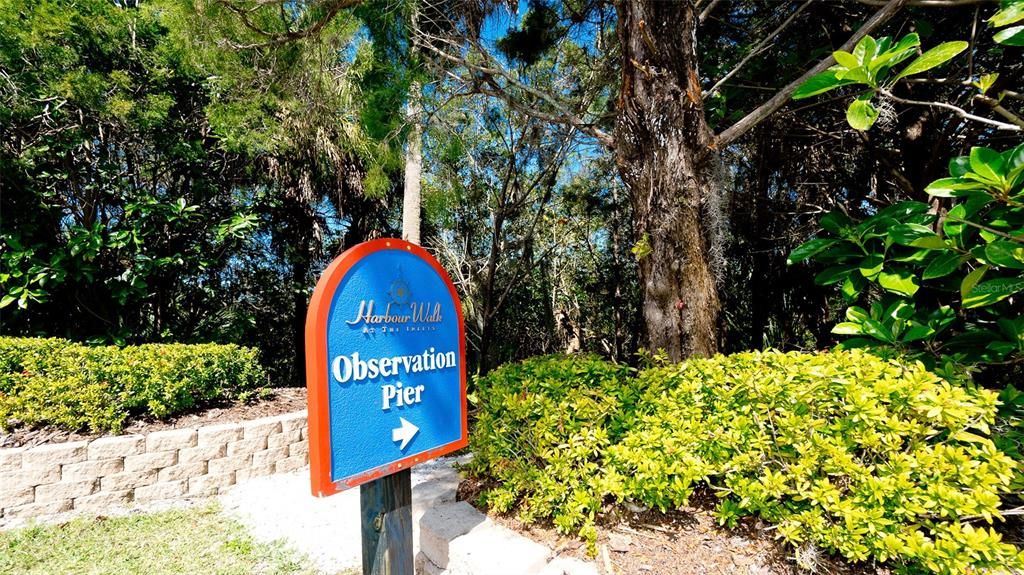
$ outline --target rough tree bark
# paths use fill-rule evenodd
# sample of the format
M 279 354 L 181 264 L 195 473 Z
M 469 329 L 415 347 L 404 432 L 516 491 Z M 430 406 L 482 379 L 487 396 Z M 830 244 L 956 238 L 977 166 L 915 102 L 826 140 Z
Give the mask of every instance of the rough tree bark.
M 708 236 L 702 222 L 702 197 L 715 192 L 707 161 L 714 138 L 704 119 L 694 35 L 698 17 L 690 1 L 625 0 L 618 5 L 618 31 L 623 58 L 622 79 L 614 146 L 618 168 L 630 194 L 637 236 L 651 248 L 639 261 L 644 317 L 650 349 L 664 350 L 673 362 L 692 356 L 707 356 L 716 353 L 720 304 L 708 255 Z

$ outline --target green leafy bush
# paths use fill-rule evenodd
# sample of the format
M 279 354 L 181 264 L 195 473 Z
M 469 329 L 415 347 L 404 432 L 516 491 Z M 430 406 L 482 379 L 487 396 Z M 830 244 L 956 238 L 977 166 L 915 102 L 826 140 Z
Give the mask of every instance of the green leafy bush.
M 578 530 L 592 541 L 594 519 L 604 502 L 631 501 L 664 510 L 684 505 L 696 487 L 709 486 L 721 499 L 717 512 L 720 523 L 733 526 L 740 517 L 756 515 L 775 525 L 778 535 L 797 546 L 811 545 L 838 553 L 853 561 L 886 561 L 909 572 L 961 573 L 984 569 L 1024 568 L 1024 555 L 992 528 L 1018 465 L 987 438 L 996 413 L 997 395 L 982 388 L 951 386 L 918 364 L 881 359 L 857 349 L 816 354 L 752 352 L 645 369 L 632 381 L 620 367 L 599 368 L 597 360 L 546 359 L 503 369 L 480 381 L 482 416 L 474 438 L 477 456 L 472 470 L 501 482 L 483 498 L 499 512 L 518 506 L 525 519 L 550 516 L 561 531 Z
M 204 344 L 153 344 L 123 347 L 109 346 L 90 347 L 59 339 L 0 338 L 0 427 L 53 425 L 72 430 L 120 431 L 129 419 L 140 417 L 165 418 L 189 409 L 219 401 L 246 399 L 257 393 L 266 380 L 255 350 L 234 345 Z
M 480 410 L 470 441 L 474 457 L 470 469 L 473 473 L 499 481 L 495 488 L 484 493 L 484 504 L 503 514 L 519 504 L 518 515 L 527 522 L 550 515 L 563 533 L 582 527 L 584 537 L 592 540 L 596 534 L 593 523 L 603 499 L 602 479 L 604 451 L 625 432 L 630 405 L 634 405 L 639 394 L 627 368 L 609 363 L 593 356 L 545 356 L 507 365 L 476 381 Z
M 950 177 L 931 182 L 925 191 L 936 198 L 949 198 L 950 206 L 940 213 L 924 202 L 901 202 L 881 210 L 860 222 L 836 211 L 821 218 L 822 233 L 793 250 L 789 263 L 812 259 L 827 266 L 815 279 L 820 285 L 836 285 L 850 306 L 846 311 L 846 321 L 837 324 L 832 333 L 853 336 L 842 343 L 843 347 L 888 347 L 938 365 L 1010 363 L 1024 358 L 1024 320 L 1018 303 L 1024 284 L 1024 144 L 1002 152 L 980 147 L 972 148 L 969 155 L 952 159 L 949 165 Z

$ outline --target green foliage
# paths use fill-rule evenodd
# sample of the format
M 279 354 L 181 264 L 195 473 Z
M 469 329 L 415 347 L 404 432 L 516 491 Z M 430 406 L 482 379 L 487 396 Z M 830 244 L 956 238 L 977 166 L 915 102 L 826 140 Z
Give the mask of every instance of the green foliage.
M 592 541 L 596 534 L 593 525 L 606 489 L 601 485 L 606 448 L 619 440 L 626 429 L 627 419 L 639 392 L 627 369 L 590 356 L 544 356 L 505 366 L 476 381 L 480 409 L 474 430 L 470 437 L 474 458 L 470 465 L 471 472 L 499 481 L 499 486 L 483 494 L 483 502 L 499 513 L 507 512 L 518 505 L 518 514 L 525 522 L 552 515 L 557 529 L 567 533 L 582 527 L 584 536 Z
M 534 64 L 555 46 L 565 32 L 565 27 L 560 25 L 560 19 L 557 11 L 542 0 L 530 0 L 529 9 L 523 18 L 518 29 L 509 29 L 506 35 L 497 41 L 496 46 L 507 58 L 521 62 L 527 65 Z
M 920 54 L 899 72 L 894 73 L 894 67 L 918 54 L 920 39 L 917 33 L 910 33 L 894 43 L 892 37 L 882 37 L 877 40 L 868 35 L 861 39 L 851 53 L 840 50 L 832 53 L 837 64 L 825 71 L 810 78 L 795 91 L 792 97 L 797 100 L 821 94 L 842 86 L 853 85 L 868 89 L 850 103 L 847 114 L 847 122 L 855 129 L 864 131 L 871 128 L 881 114 L 872 99 L 878 94 L 884 94 L 903 78 L 919 75 L 945 63 L 967 49 L 969 43 L 962 41 L 944 42 Z
M 1024 46 L 1024 25 L 1019 24 L 1024 20 L 1024 0 L 1002 0 L 1001 9 L 988 19 L 989 28 L 1002 28 L 992 37 L 996 42 L 1004 45 L 1017 47 Z
M 836 211 L 821 218 L 822 233 L 792 251 L 789 263 L 810 259 L 828 266 L 815 277 L 820 285 L 838 285 L 847 303 L 858 303 L 846 309 L 845 320 L 834 327 L 833 334 L 857 336 L 842 343 L 842 347 L 882 346 L 919 357 L 927 362 L 988 363 L 1017 360 L 1024 354 L 1024 320 L 1015 301 L 1024 284 L 1024 144 L 1001 153 L 982 147 L 972 148 L 970 155 L 953 159 L 949 165 L 950 177 L 932 182 L 925 190 L 934 197 L 952 199 L 955 203 L 941 215 L 923 202 L 902 202 L 883 209 L 860 222 Z
M 722 500 L 717 513 L 720 524 L 734 525 L 739 518 L 755 514 L 777 526 L 780 537 L 793 544 L 811 543 L 855 561 L 880 560 L 940 573 L 961 573 L 980 568 L 1009 568 L 1022 565 L 1022 556 L 989 526 L 972 526 L 961 518 L 982 517 L 991 526 L 1017 466 L 986 437 L 995 418 L 996 394 L 985 390 L 952 386 L 917 364 L 902 364 L 855 351 L 817 354 L 751 352 L 647 370 L 639 377 L 645 392 L 636 411 L 637 422 L 620 444 L 609 449 L 609 484 L 622 484 L 622 496 L 662 510 L 683 505 L 699 482 L 707 481 Z
M 112 346 L 86 346 L 59 339 L 14 338 L 4 337 L 0 339 L 0 427 L 52 425 L 71 430 L 120 431 L 129 420 L 142 417 L 163 419 L 190 409 L 225 401 L 247 400 L 259 393 L 266 380 L 255 350 L 234 345 L 200 344 L 152 344 L 119 348 Z
M 707 485 L 722 499 L 716 514 L 722 524 L 732 526 L 742 517 L 756 515 L 776 525 L 780 537 L 794 544 L 812 543 L 855 561 L 879 560 L 907 570 L 953 574 L 986 568 L 996 571 L 1024 567 L 1024 556 L 992 527 L 999 516 L 1000 497 L 1006 494 L 1018 465 L 987 438 L 996 415 L 996 395 L 987 390 L 949 385 L 917 363 L 892 362 L 855 350 L 816 354 L 752 352 L 648 368 L 632 380 L 626 370 L 587 358 L 542 358 L 504 367 L 479 381 L 481 413 L 472 439 L 476 456 L 470 470 L 499 483 L 482 497 L 497 512 L 517 507 L 524 520 L 550 517 L 563 533 L 576 530 L 593 543 L 595 517 L 608 501 L 631 501 L 664 510 L 685 505 L 695 489 Z M 983 525 L 966 522 L 968 517 L 982 519 Z

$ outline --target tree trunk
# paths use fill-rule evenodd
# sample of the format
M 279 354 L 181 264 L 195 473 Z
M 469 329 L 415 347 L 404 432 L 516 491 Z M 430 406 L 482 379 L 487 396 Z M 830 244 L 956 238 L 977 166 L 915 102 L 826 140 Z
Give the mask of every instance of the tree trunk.
M 625 0 L 618 5 L 618 31 L 623 57 L 623 73 L 614 147 L 618 168 L 630 194 L 639 245 L 650 245 L 638 254 L 643 298 L 643 314 L 650 350 L 664 350 L 670 359 L 677 361 L 690 356 L 709 356 L 717 351 L 720 304 L 708 256 L 709 243 L 702 222 L 702 196 L 716 192 L 706 161 L 713 156 L 712 135 L 704 119 L 695 46 L 696 15 L 690 0 Z
M 407 117 L 412 127 L 407 144 L 405 167 L 403 205 L 403 239 L 420 245 L 421 178 L 422 162 L 422 139 L 421 98 L 419 82 L 413 81 L 410 87 L 407 108 Z

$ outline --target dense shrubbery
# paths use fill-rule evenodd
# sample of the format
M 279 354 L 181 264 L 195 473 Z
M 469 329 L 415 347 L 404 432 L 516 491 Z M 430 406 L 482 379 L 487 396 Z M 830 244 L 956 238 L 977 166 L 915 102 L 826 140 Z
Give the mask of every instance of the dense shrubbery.
M 120 431 L 131 417 L 164 418 L 191 408 L 220 401 L 246 399 L 257 393 L 266 382 L 266 376 L 259 364 L 255 350 L 234 345 L 202 344 L 156 344 L 121 347 L 110 346 L 90 347 L 59 339 L 0 338 L 0 427 L 54 425 L 71 430 Z
M 1024 556 L 991 528 L 1018 465 L 987 438 L 996 410 L 996 394 L 982 389 L 951 386 L 917 364 L 899 364 L 856 350 L 817 354 L 753 352 L 646 369 L 635 378 L 594 358 L 540 358 L 502 369 L 479 381 L 481 413 L 473 439 L 476 456 L 471 470 L 500 482 L 483 496 L 485 503 L 500 513 L 517 507 L 525 520 L 549 516 L 562 531 L 577 530 L 593 541 L 595 516 L 607 501 L 631 501 L 665 510 L 684 505 L 695 488 L 707 484 L 722 498 L 717 511 L 720 522 L 731 526 L 742 516 L 756 515 L 776 525 L 778 535 L 799 548 L 809 545 L 834 551 L 851 560 L 880 560 L 914 571 L 960 573 L 979 568 L 1007 569 L 1024 567 Z

